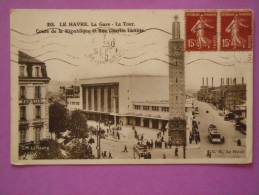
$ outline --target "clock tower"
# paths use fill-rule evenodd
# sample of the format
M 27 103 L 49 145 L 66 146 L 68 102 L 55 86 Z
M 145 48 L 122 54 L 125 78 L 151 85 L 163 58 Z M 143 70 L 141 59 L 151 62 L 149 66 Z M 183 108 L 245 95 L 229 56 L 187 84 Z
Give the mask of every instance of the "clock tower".
M 169 46 L 168 44 L 169 52 L 169 112 L 168 133 L 168 137 L 171 142 L 175 145 L 184 145 L 185 147 L 186 141 L 186 131 L 185 108 L 185 78 L 184 55 L 184 40 L 180 36 L 180 23 L 177 16 L 175 16 L 174 21 L 172 25 L 172 39 L 169 40 Z

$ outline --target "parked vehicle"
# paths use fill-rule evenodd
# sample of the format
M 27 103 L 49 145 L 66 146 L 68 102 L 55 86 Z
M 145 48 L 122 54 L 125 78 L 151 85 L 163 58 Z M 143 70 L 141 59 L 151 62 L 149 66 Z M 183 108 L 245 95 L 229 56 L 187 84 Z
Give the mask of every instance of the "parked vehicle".
M 235 114 L 231 112 L 227 114 L 226 114 L 224 118 L 225 121 L 234 120 L 235 118 Z
M 224 113 L 222 112 L 217 113 L 220 115 L 218 116 L 224 116 Z
M 217 129 L 216 125 L 212 124 L 210 124 L 208 128 L 208 133 L 212 132 L 213 131 L 217 131 Z
M 209 142 L 213 144 L 223 144 L 225 141 L 225 139 L 223 135 L 217 131 L 213 130 L 215 131 L 211 131 L 208 136 Z
M 238 119 L 237 121 L 236 119 L 235 129 L 241 132 L 241 133 L 246 135 L 246 120 L 244 119 Z

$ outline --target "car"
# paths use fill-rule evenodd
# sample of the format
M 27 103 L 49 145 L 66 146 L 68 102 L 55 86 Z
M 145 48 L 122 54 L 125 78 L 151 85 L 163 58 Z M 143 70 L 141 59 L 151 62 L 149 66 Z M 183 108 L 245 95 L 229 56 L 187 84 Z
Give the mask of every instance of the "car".
M 224 113 L 222 112 L 217 113 L 220 115 L 218 116 L 224 116 Z
M 226 114 L 224 118 L 225 122 L 226 121 L 234 120 L 235 118 L 235 114 L 231 112 L 227 114 Z
M 208 133 L 210 133 L 212 131 L 216 131 L 217 129 L 216 125 L 212 124 L 210 124 L 208 128 Z
M 215 130 L 213 131 L 212 131 L 209 133 L 208 138 L 209 142 L 213 144 L 223 144 L 225 141 L 225 139 L 223 135 L 219 132 Z
M 246 135 L 246 120 L 244 119 L 238 119 L 237 121 L 236 119 L 235 129 L 239 131 L 243 134 Z

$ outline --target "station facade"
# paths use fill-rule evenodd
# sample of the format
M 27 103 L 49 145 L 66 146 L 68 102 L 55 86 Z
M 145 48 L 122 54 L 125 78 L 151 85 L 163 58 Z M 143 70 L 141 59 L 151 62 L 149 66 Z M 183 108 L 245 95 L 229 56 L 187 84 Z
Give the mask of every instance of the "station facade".
M 169 79 L 167 75 L 163 76 L 159 75 L 121 75 L 119 76 L 114 76 L 84 79 L 80 80 L 80 109 L 86 114 L 88 119 L 92 120 L 108 121 L 114 124 L 122 124 L 147 127 L 157 129 L 165 129 L 169 118 Z M 192 103 L 186 103 L 185 112 L 189 111 L 188 107 L 193 107 Z

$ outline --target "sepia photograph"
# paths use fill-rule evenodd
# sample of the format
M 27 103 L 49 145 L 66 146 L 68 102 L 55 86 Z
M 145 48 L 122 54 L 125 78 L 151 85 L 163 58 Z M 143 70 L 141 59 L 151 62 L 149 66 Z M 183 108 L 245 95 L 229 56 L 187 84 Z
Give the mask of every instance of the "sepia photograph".
M 234 9 L 229 10 L 217 9 L 209 10 L 99 10 L 11 9 L 10 14 L 10 53 L 11 75 L 11 151 L 12 163 L 16 165 L 59 164 L 227 164 L 247 164 L 252 162 L 252 151 L 253 129 L 252 125 L 253 89 L 253 11 Z

